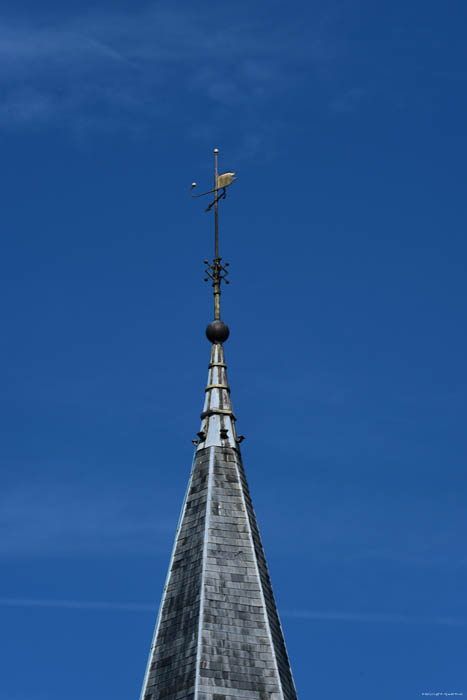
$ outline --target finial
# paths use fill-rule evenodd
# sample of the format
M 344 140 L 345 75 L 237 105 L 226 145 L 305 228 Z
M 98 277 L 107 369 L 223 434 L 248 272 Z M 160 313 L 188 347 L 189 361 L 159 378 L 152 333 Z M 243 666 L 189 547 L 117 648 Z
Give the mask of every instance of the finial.
M 226 341 L 230 335 L 230 331 L 228 326 L 220 319 L 217 319 L 208 324 L 206 331 L 206 335 L 209 341 L 213 343 L 222 343 Z
M 214 199 L 206 209 L 207 212 L 214 208 L 214 258 L 212 264 L 206 259 L 203 263 L 208 266 L 205 271 L 207 276 L 204 281 L 212 280 L 214 299 L 214 321 L 207 326 L 206 333 L 208 339 L 213 343 L 223 343 L 229 337 L 229 330 L 227 325 L 221 320 L 220 309 L 221 281 L 224 281 L 229 284 L 227 277 L 229 263 L 222 264 L 222 259 L 219 255 L 219 242 L 218 211 L 219 201 L 226 198 L 226 188 L 231 185 L 235 179 L 235 172 L 226 172 L 218 175 L 218 158 L 219 148 L 213 149 L 214 157 L 214 187 L 210 190 L 197 195 L 194 194 L 194 189 L 197 185 L 194 181 L 191 186 L 191 196 L 197 198 L 214 193 Z

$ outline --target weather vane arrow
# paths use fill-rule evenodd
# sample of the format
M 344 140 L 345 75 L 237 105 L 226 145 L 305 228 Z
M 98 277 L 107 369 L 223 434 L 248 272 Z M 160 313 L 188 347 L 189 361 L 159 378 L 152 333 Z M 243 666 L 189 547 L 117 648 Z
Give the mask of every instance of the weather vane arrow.
M 236 178 L 234 172 L 226 172 L 218 175 L 218 158 L 219 149 L 214 149 L 214 188 L 200 194 L 194 194 L 194 188 L 197 186 L 195 182 L 191 184 L 191 196 L 197 198 L 205 196 L 210 194 L 214 194 L 214 198 L 205 211 L 210 211 L 214 206 L 214 259 L 211 265 L 208 260 L 203 261 L 207 265 L 205 281 L 212 280 L 213 291 L 214 295 L 214 317 L 215 321 L 220 321 L 220 307 L 221 281 L 224 280 L 228 284 L 227 276 L 229 263 L 221 264 L 222 259 L 219 255 L 219 232 L 218 219 L 219 221 L 218 207 L 219 201 L 226 198 L 227 187 L 231 185 Z

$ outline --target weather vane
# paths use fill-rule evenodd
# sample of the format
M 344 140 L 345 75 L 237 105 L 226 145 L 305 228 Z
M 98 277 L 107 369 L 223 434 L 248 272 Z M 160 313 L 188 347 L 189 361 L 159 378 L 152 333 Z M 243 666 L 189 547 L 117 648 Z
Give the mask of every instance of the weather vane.
M 219 255 L 218 208 L 220 199 L 226 199 L 226 189 L 235 179 L 235 172 L 226 172 L 218 175 L 218 155 L 219 151 L 216 147 L 214 151 L 214 187 L 210 190 L 197 195 L 193 194 L 197 183 L 192 183 L 191 188 L 191 193 L 192 197 L 197 198 L 211 194 L 214 194 L 214 199 L 206 209 L 207 212 L 214 208 L 214 258 L 211 265 L 207 259 L 203 263 L 207 265 L 206 272 L 207 276 L 204 281 L 212 280 L 213 291 L 214 295 L 214 323 L 221 320 L 220 309 L 221 280 L 224 280 L 228 284 L 227 276 L 229 263 L 222 264 L 222 259 Z

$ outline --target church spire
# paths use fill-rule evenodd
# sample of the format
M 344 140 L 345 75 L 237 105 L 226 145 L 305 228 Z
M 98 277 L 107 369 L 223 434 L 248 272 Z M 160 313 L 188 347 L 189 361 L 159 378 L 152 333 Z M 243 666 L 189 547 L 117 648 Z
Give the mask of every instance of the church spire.
M 208 325 L 207 335 L 212 344 L 205 398 L 192 469 L 177 531 L 140 700 L 298 700 L 263 549 L 240 452 L 241 436 L 237 436 L 230 396 L 223 345 L 228 336 L 228 328 L 220 317 L 220 286 L 226 272 L 221 263 L 218 245 L 218 205 L 235 173 L 217 174 L 217 148 L 215 158 L 214 199 L 207 210 L 214 208 L 215 224 L 214 261 L 209 267 L 214 293 L 214 320 Z

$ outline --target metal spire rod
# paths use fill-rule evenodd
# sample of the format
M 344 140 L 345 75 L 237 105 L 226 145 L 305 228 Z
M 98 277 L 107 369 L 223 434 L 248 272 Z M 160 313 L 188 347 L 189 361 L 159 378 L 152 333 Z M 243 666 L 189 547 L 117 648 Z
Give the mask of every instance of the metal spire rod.
M 228 284 L 227 276 L 229 263 L 221 264 L 222 259 L 219 255 L 219 201 L 226 198 L 226 188 L 236 179 L 233 172 L 227 172 L 219 175 L 218 170 L 218 159 L 219 149 L 215 148 L 213 152 L 214 154 L 214 186 L 212 190 L 196 195 L 193 193 L 196 183 L 192 183 L 191 188 L 191 195 L 196 198 L 214 193 L 214 200 L 205 210 L 210 211 L 214 206 L 214 258 L 211 265 L 208 260 L 203 261 L 207 265 L 205 281 L 212 280 L 214 299 L 214 320 L 221 320 L 220 309 L 221 281 L 224 280 Z
M 220 306 L 221 284 L 220 266 L 219 249 L 219 228 L 218 193 L 218 155 L 219 151 L 216 147 L 214 150 L 214 188 L 215 192 L 214 207 L 214 226 L 215 230 L 214 251 L 214 265 L 215 273 L 213 277 L 214 309 L 214 320 L 220 320 Z
M 219 149 L 215 148 L 213 152 L 214 154 L 214 183 L 215 197 L 214 201 L 215 217 L 215 237 L 214 258 L 216 261 L 219 257 L 218 232 L 218 157 Z

